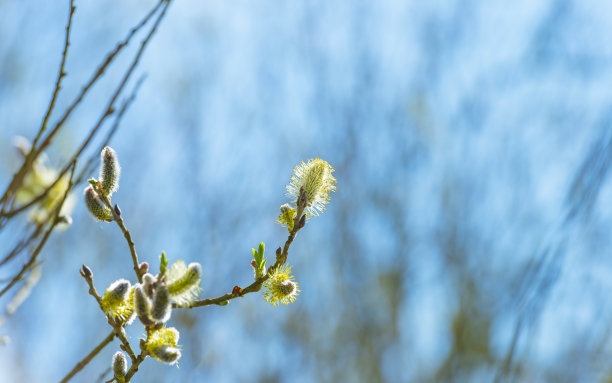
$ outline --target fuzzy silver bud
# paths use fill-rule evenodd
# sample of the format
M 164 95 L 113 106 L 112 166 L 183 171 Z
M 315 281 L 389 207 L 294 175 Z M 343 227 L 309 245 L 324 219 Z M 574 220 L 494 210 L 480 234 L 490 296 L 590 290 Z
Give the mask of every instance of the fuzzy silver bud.
M 153 298 L 153 287 L 157 281 L 156 277 L 149 273 L 147 273 L 143 275 L 143 289 L 145 293 L 149 298 Z
M 87 265 L 83 264 L 81 269 L 80 272 L 83 277 L 87 279 L 88 279 L 92 278 L 93 274 L 91 270 Z
M 182 356 L 180 351 L 178 348 L 167 346 L 163 346 L 155 351 L 155 355 L 161 362 L 166 363 L 172 365 L 178 363 L 178 361 Z
M 127 298 L 131 288 L 130 282 L 124 279 L 119 279 L 111 284 L 108 289 L 108 293 L 109 293 L 113 301 L 125 301 Z
M 88 186 L 84 192 L 84 196 L 86 205 L 91 214 L 98 220 L 110 222 L 113 218 L 111 211 L 104 204 L 92 186 Z
M 134 293 L 134 309 L 139 319 L 145 326 L 153 324 L 153 322 L 150 317 L 151 303 L 149 299 L 145 293 L 142 285 L 139 284 L 135 286 Z
M 112 367 L 115 378 L 120 382 L 123 382 L 127 371 L 127 361 L 126 357 L 122 352 L 118 351 L 113 355 L 112 362 Z
M 170 318 L 171 314 L 171 309 L 170 294 L 166 285 L 160 283 L 155 289 L 153 296 L 153 302 L 151 312 L 151 318 L 155 321 L 159 323 L 163 323 L 167 322 Z
M 110 197 L 115 192 L 116 192 L 119 186 L 119 181 L 121 170 L 116 153 L 113 149 L 107 146 L 101 151 L 101 158 L 102 164 L 100 169 L 99 178 L 105 194 Z

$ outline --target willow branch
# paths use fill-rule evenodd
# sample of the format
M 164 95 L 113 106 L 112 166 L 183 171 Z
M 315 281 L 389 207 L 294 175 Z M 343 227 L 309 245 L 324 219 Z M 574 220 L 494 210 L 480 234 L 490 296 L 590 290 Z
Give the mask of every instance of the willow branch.
M 102 306 L 102 298 L 96 289 L 93 283 L 93 275 L 81 272 L 81 274 L 87 283 L 89 287 L 89 294 L 93 296 L 96 300 L 100 308 L 106 317 L 109 324 L 113 329 L 114 334 L 121 342 L 125 351 L 128 353 L 132 361 L 136 360 L 135 354 L 128 340 L 123 327 L 124 323 L 122 322 L 116 321 L 109 315 L 105 312 Z
M 144 348 L 143 347 L 141 352 L 136 359 L 132 361 L 132 364 L 126 375 L 125 380 L 128 383 L 133 376 L 136 372 L 137 372 L 140 365 L 146 358 L 148 354 Z
M 111 204 L 109 198 L 103 193 L 98 193 L 98 194 L 103 202 L 111 211 L 113 215 L 113 219 L 121 230 L 128 245 L 130 252 L 133 264 L 133 268 L 138 279 L 139 283 L 142 283 L 142 277 L 144 273 L 139 267 L 139 262 L 137 253 L 135 248 L 135 244 L 131 236 L 130 231 L 126 227 L 122 217 L 121 212 L 117 204 L 114 209 Z
M 199 307 L 224 304 L 230 300 L 240 297 L 252 292 L 256 292 L 260 290 L 263 283 L 270 278 L 273 273 L 281 266 L 285 263 L 288 257 L 288 252 L 292 243 L 297 235 L 298 231 L 304 227 L 305 219 L 303 212 L 306 205 L 305 195 L 302 195 L 297 204 L 297 211 L 293 227 L 283 247 L 282 251 L 277 250 L 276 261 L 267 271 L 264 275 L 256 280 L 238 293 L 231 292 L 216 298 L 197 300 L 192 302 L 186 306 L 181 306 L 173 303 L 173 308 L 183 308 L 190 309 L 195 307 Z
M 114 331 L 113 331 L 85 357 L 80 361 L 77 364 L 61 381 L 60 383 L 65 383 L 69 381 L 76 374 L 80 371 L 107 345 L 114 339 L 115 335 Z
M 10 253 L 5 256 L 0 262 L 0 266 L 4 265 L 20 253 L 41 234 L 42 234 L 44 226 L 48 222 L 44 221 L 46 222 L 41 222 L 37 224 L 34 230 L 28 235 L 25 233 L 21 240 L 17 243 Z

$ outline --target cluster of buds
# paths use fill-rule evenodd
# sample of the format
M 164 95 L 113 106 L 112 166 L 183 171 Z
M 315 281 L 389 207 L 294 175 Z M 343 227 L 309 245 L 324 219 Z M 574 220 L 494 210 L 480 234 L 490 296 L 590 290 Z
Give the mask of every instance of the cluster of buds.
M 183 261 L 177 261 L 171 267 L 167 273 L 165 271 L 157 277 L 149 273 L 144 274 L 142 284 L 137 284 L 134 289 L 134 308 L 139 319 L 146 326 L 151 326 L 155 324 L 162 324 L 168 321 L 171 315 L 172 303 L 181 306 L 187 305 L 199 296 L 202 271 L 200 263 L 192 263 L 187 267 Z
M 335 169 L 327 162 L 317 158 L 301 163 L 295 167 L 289 183 L 286 187 L 287 195 L 293 199 L 290 203 L 283 204 L 280 208 L 280 213 L 277 222 L 286 227 L 292 235 L 305 226 L 307 218 L 318 215 L 325 210 L 325 205 L 330 201 L 330 193 L 336 190 L 336 180 L 332 174 Z M 299 287 L 291 273 L 291 265 L 285 265 L 287 254 L 279 247 L 276 252 L 276 267 L 267 269 L 268 278 L 263 285 L 265 289 L 263 293 L 265 300 L 273 305 L 293 303 L 300 292 Z M 262 270 L 254 269 L 257 277 Z M 254 255 L 257 265 L 257 253 L 253 250 Z
M 113 220 L 113 213 L 110 208 L 103 199 L 104 196 L 110 201 L 112 194 L 118 190 L 121 170 L 117 156 L 114 150 L 107 146 L 101 151 L 101 163 L 99 175 L 99 180 L 93 179 L 89 181 L 90 185 L 85 189 L 84 196 L 86 205 L 91 214 L 97 219 L 101 221 L 105 221 L 109 222 Z M 115 209 L 116 214 L 121 214 L 117 205 Z

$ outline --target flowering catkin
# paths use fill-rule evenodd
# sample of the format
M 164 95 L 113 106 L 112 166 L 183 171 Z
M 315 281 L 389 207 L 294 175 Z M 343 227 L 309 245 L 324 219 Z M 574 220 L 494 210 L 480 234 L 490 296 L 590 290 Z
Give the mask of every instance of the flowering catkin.
M 183 306 L 197 298 L 201 289 L 200 284 L 202 272 L 202 268 L 200 264 L 195 262 L 186 267 L 184 261 L 176 261 L 171 267 L 168 276 L 168 289 L 170 296 L 178 305 Z
M 333 168 L 329 163 L 318 158 L 311 159 L 306 162 L 302 162 L 294 168 L 290 182 L 286 187 L 287 195 L 294 198 L 293 203 L 296 204 L 300 195 L 300 190 L 304 190 L 306 197 L 306 212 L 308 216 L 317 215 L 325 209 L 325 205 L 329 202 L 331 192 L 336 190 L 336 179 L 332 176 Z
M 112 362 L 112 367 L 115 378 L 120 382 L 123 382 L 127 371 L 127 361 L 125 356 L 122 352 L 118 351 L 113 355 Z
M 100 168 L 99 177 L 103 189 L 105 194 L 110 197 L 115 192 L 116 192 L 119 186 L 119 181 L 121 170 L 116 153 L 113 149 L 107 146 L 101 151 L 101 159 L 102 163 Z
M 91 214 L 97 219 L 103 221 L 112 221 L 113 217 L 111 211 L 105 206 L 95 190 L 94 190 L 92 186 L 88 186 L 84 192 L 84 196 L 86 205 Z
M 138 317 L 143 324 L 147 325 L 152 323 L 150 316 L 151 307 L 151 303 L 149 299 L 146 295 L 142 286 L 139 284 L 134 287 L 134 309 Z
M 125 301 L 128 296 L 131 286 L 130 282 L 124 279 L 119 279 L 110 285 L 107 291 L 110 295 L 111 299 L 116 302 L 120 302 Z
M 157 282 L 156 277 L 149 273 L 145 273 L 143 276 L 143 289 L 146 295 L 150 298 L 152 298 L 153 294 L 153 285 Z
M 169 320 L 171 313 L 171 308 L 170 295 L 168 289 L 165 285 L 161 284 L 156 287 L 153 297 L 153 302 L 151 310 L 151 318 L 155 321 L 159 323 L 163 323 Z
M 150 354 L 163 363 L 176 364 L 181 357 L 181 355 L 178 344 L 179 338 L 179 333 L 174 327 L 167 328 L 163 327 L 152 332 L 151 332 L 145 344 L 145 348 Z

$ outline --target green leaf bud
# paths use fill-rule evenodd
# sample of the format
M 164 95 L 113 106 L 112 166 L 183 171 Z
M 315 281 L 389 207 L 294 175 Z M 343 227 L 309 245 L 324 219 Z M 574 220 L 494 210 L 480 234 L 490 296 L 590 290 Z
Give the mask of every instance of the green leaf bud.
M 170 319 L 171 313 L 171 308 L 170 295 L 168 289 L 165 285 L 161 284 L 156 287 L 153 298 L 153 302 L 151 310 L 151 318 L 155 321 L 159 323 L 164 323 Z
M 162 253 L 160 257 L 160 273 L 162 274 L 166 271 L 168 263 L 168 260 L 164 251 L 162 251 Z
M 116 192 L 119 186 L 119 181 L 121 170 L 115 151 L 111 148 L 107 146 L 101 151 L 101 158 L 102 164 L 100 169 L 99 178 L 105 194 L 110 197 L 115 192 Z
M 86 205 L 91 214 L 97 219 L 101 221 L 105 221 L 109 222 L 113 220 L 113 216 L 110 210 L 105 206 L 100 198 L 92 186 L 88 186 L 85 190 L 84 194 L 85 200 Z
M 127 372 L 127 360 L 125 356 L 122 352 L 118 351 L 113 355 L 112 362 L 112 368 L 115 378 L 120 382 L 125 382 L 125 376 Z

